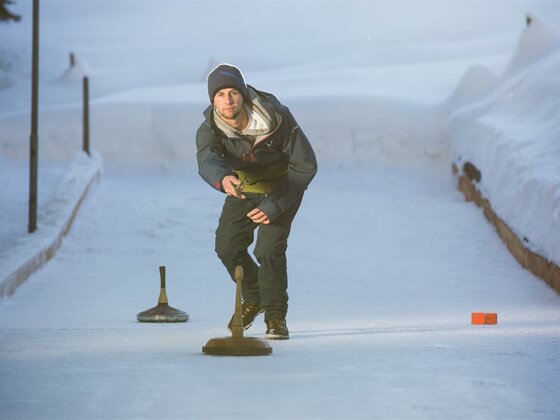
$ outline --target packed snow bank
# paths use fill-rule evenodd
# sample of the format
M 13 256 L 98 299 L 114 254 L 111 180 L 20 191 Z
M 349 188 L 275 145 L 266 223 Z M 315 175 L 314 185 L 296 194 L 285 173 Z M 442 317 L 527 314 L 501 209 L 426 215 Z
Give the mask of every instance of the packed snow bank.
M 497 77 L 486 67 L 482 65 L 474 65 L 468 69 L 451 96 L 444 102 L 443 107 L 447 110 L 453 110 L 471 102 L 476 101 L 487 95 L 489 91 L 493 89 L 497 85 L 498 81 Z
M 530 65 L 547 54 L 552 52 L 558 48 L 560 39 L 560 33 L 546 21 L 529 13 L 527 16 L 528 24 L 519 39 L 516 51 L 512 57 L 504 73 L 504 77 L 508 77 L 518 72 L 522 69 Z
M 37 216 L 37 230 L 32 234 L 18 237 L 12 246 L 0 250 L 0 260 L 2 264 L 0 268 L 0 297 L 12 294 L 19 285 L 53 256 L 71 227 L 77 212 L 91 185 L 101 175 L 102 161 L 99 155 L 94 152 L 90 157 L 84 153 L 76 155 L 68 172 L 61 181 L 51 200 L 46 203 Z
M 27 235 L 29 188 L 29 164 L 28 159 L 9 159 L 0 155 L 0 179 L 2 183 L 0 190 L 0 229 L 0 251 L 12 247 L 18 237 Z M 38 187 L 37 205 L 40 210 L 51 200 L 56 192 L 56 187 L 64 177 L 68 167 L 67 165 L 54 164 L 46 161 L 40 161 L 38 167 Z
M 282 100 L 290 108 L 312 143 L 321 163 L 346 164 L 357 164 L 383 160 L 411 164 L 431 165 L 446 162 L 448 151 L 441 132 L 442 121 L 440 107 L 418 102 L 371 96 L 341 95 L 328 97 L 303 95 Z M 205 87 L 201 85 L 179 86 L 173 89 L 137 91 L 105 98 L 94 102 L 90 107 L 91 117 L 90 129 L 92 146 L 101 153 L 105 160 L 118 163 L 139 162 L 160 165 L 194 165 L 196 156 L 195 143 L 196 130 L 203 121 L 202 111 L 208 106 L 206 95 L 191 93 L 204 91 Z M 81 106 L 45 109 L 41 116 L 40 126 L 41 156 L 49 160 L 68 160 L 73 154 L 81 137 Z M 4 155 L 22 157 L 28 155 L 27 133 L 29 116 L 23 114 L 0 117 L 0 126 L 5 128 L 0 134 L 0 144 Z
M 477 185 L 482 195 L 490 201 L 494 210 L 524 243 L 529 250 L 555 263 L 560 265 L 560 168 L 557 163 L 560 152 L 560 120 L 557 113 L 560 108 L 560 35 L 542 20 L 532 17 L 532 22 L 521 35 L 518 47 L 502 77 L 492 86 L 491 77 L 483 71 L 470 84 L 475 85 L 478 80 L 477 92 L 482 87 L 489 92 L 486 97 L 477 96 L 470 102 L 458 108 L 448 120 L 447 132 L 451 142 L 451 159 L 461 171 L 467 161 L 473 164 L 481 171 L 481 178 Z

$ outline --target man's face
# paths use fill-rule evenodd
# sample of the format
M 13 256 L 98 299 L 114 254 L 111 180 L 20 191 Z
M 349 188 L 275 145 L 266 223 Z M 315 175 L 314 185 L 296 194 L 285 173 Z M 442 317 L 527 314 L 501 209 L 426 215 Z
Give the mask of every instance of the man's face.
M 243 97 L 239 91 L 233 88 L 225 88 L 218 91 L 215 95 L 213 100 L 213 104 L 217 111 L 222 117 L 226 119 L 233 120 L 237 118 L 240 114 L 243 108 L 243 104 L 244 102 Z

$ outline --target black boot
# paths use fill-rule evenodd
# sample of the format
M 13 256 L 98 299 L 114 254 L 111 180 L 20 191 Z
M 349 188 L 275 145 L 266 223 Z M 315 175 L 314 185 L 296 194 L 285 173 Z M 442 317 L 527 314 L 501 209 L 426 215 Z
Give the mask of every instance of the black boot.
M 267 320 L 266 323 L 267 329 L 265 338 L 270 340 L 287 339 L 289 338 L 289 332 L 286 323 L 285 319 L 273 319 L 271 320 Z
M 244 330 L 250 328 L 256 317 L 260 314 L 264 312 L 261 308 L 259 304 L 254 303 L 250 302 L 243 302 L 241 311 Z M 227 327 L 231 332 L 234 319 L 233 315 Z

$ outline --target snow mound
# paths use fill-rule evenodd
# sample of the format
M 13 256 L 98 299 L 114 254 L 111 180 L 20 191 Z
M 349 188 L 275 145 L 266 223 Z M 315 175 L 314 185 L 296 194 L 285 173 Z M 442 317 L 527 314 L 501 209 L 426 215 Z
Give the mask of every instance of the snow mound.
M 489 199 L 494 210 L 525 244 L 528 249 L 560 265 L 560 168 L 557 163 L 560 152 L 560 120 L 557 115 L 560 104 L 560 38 L 553 38 L 551 28 L 539 20 L 534 20 L 524 32 L 517 49 L 499 84 L 492 93 L 479 102 L 465 104 L 448 118 L 446 130 L 451 141 L 451 158 L 460 170 L 466 162 L 471 162 L 481 171 L 482 177 L 477 186 L 484 196 Z
M 473 102 L 483 97 L 491 91 L 499 83 L 497 78 L 487 67 L 480 65 L 476 65 L 469 68 L 453 93 L 445 102 L 445 107 L 448 109 L 454 109 L 469 102 Z
M 71 57 L 71 63 L 67 70 L 60 76 L 59 81 L 72 81 L 81 80 L 87 76 L 91 73 L 91 69 L 89 65 L 82 57 L 72 54 Z
M 520 36 L 516 50 L 506 68 L 504 75 L 506 77 L 525 67 L 533 62 L 538 60 L 555 49 L 560 45 L 560 33 L 546 21 L 532 14 L 528 14 L 527 19 L 529 23 Z

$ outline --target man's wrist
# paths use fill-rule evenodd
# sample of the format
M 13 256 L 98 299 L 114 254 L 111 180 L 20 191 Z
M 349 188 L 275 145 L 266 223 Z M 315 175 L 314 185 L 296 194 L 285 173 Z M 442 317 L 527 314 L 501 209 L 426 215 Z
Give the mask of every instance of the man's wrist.
M 238 177 L 236 173 L 235 172 L 231 172 L 226 174 L 221 178 L 219 182 L 220 188 L 222 192 L 225 192 L 224 185 L 223 187 L 223 182 L 226 177 L 231 176 L 236 177 L 234 178 L 238 179 Z
M 282 212 L 274 200 L 266 200 L 264 201 L 259 203 L 259 208 L 262 212 L 266 214 L 269 220 L 272 221 L 278 217 Z

